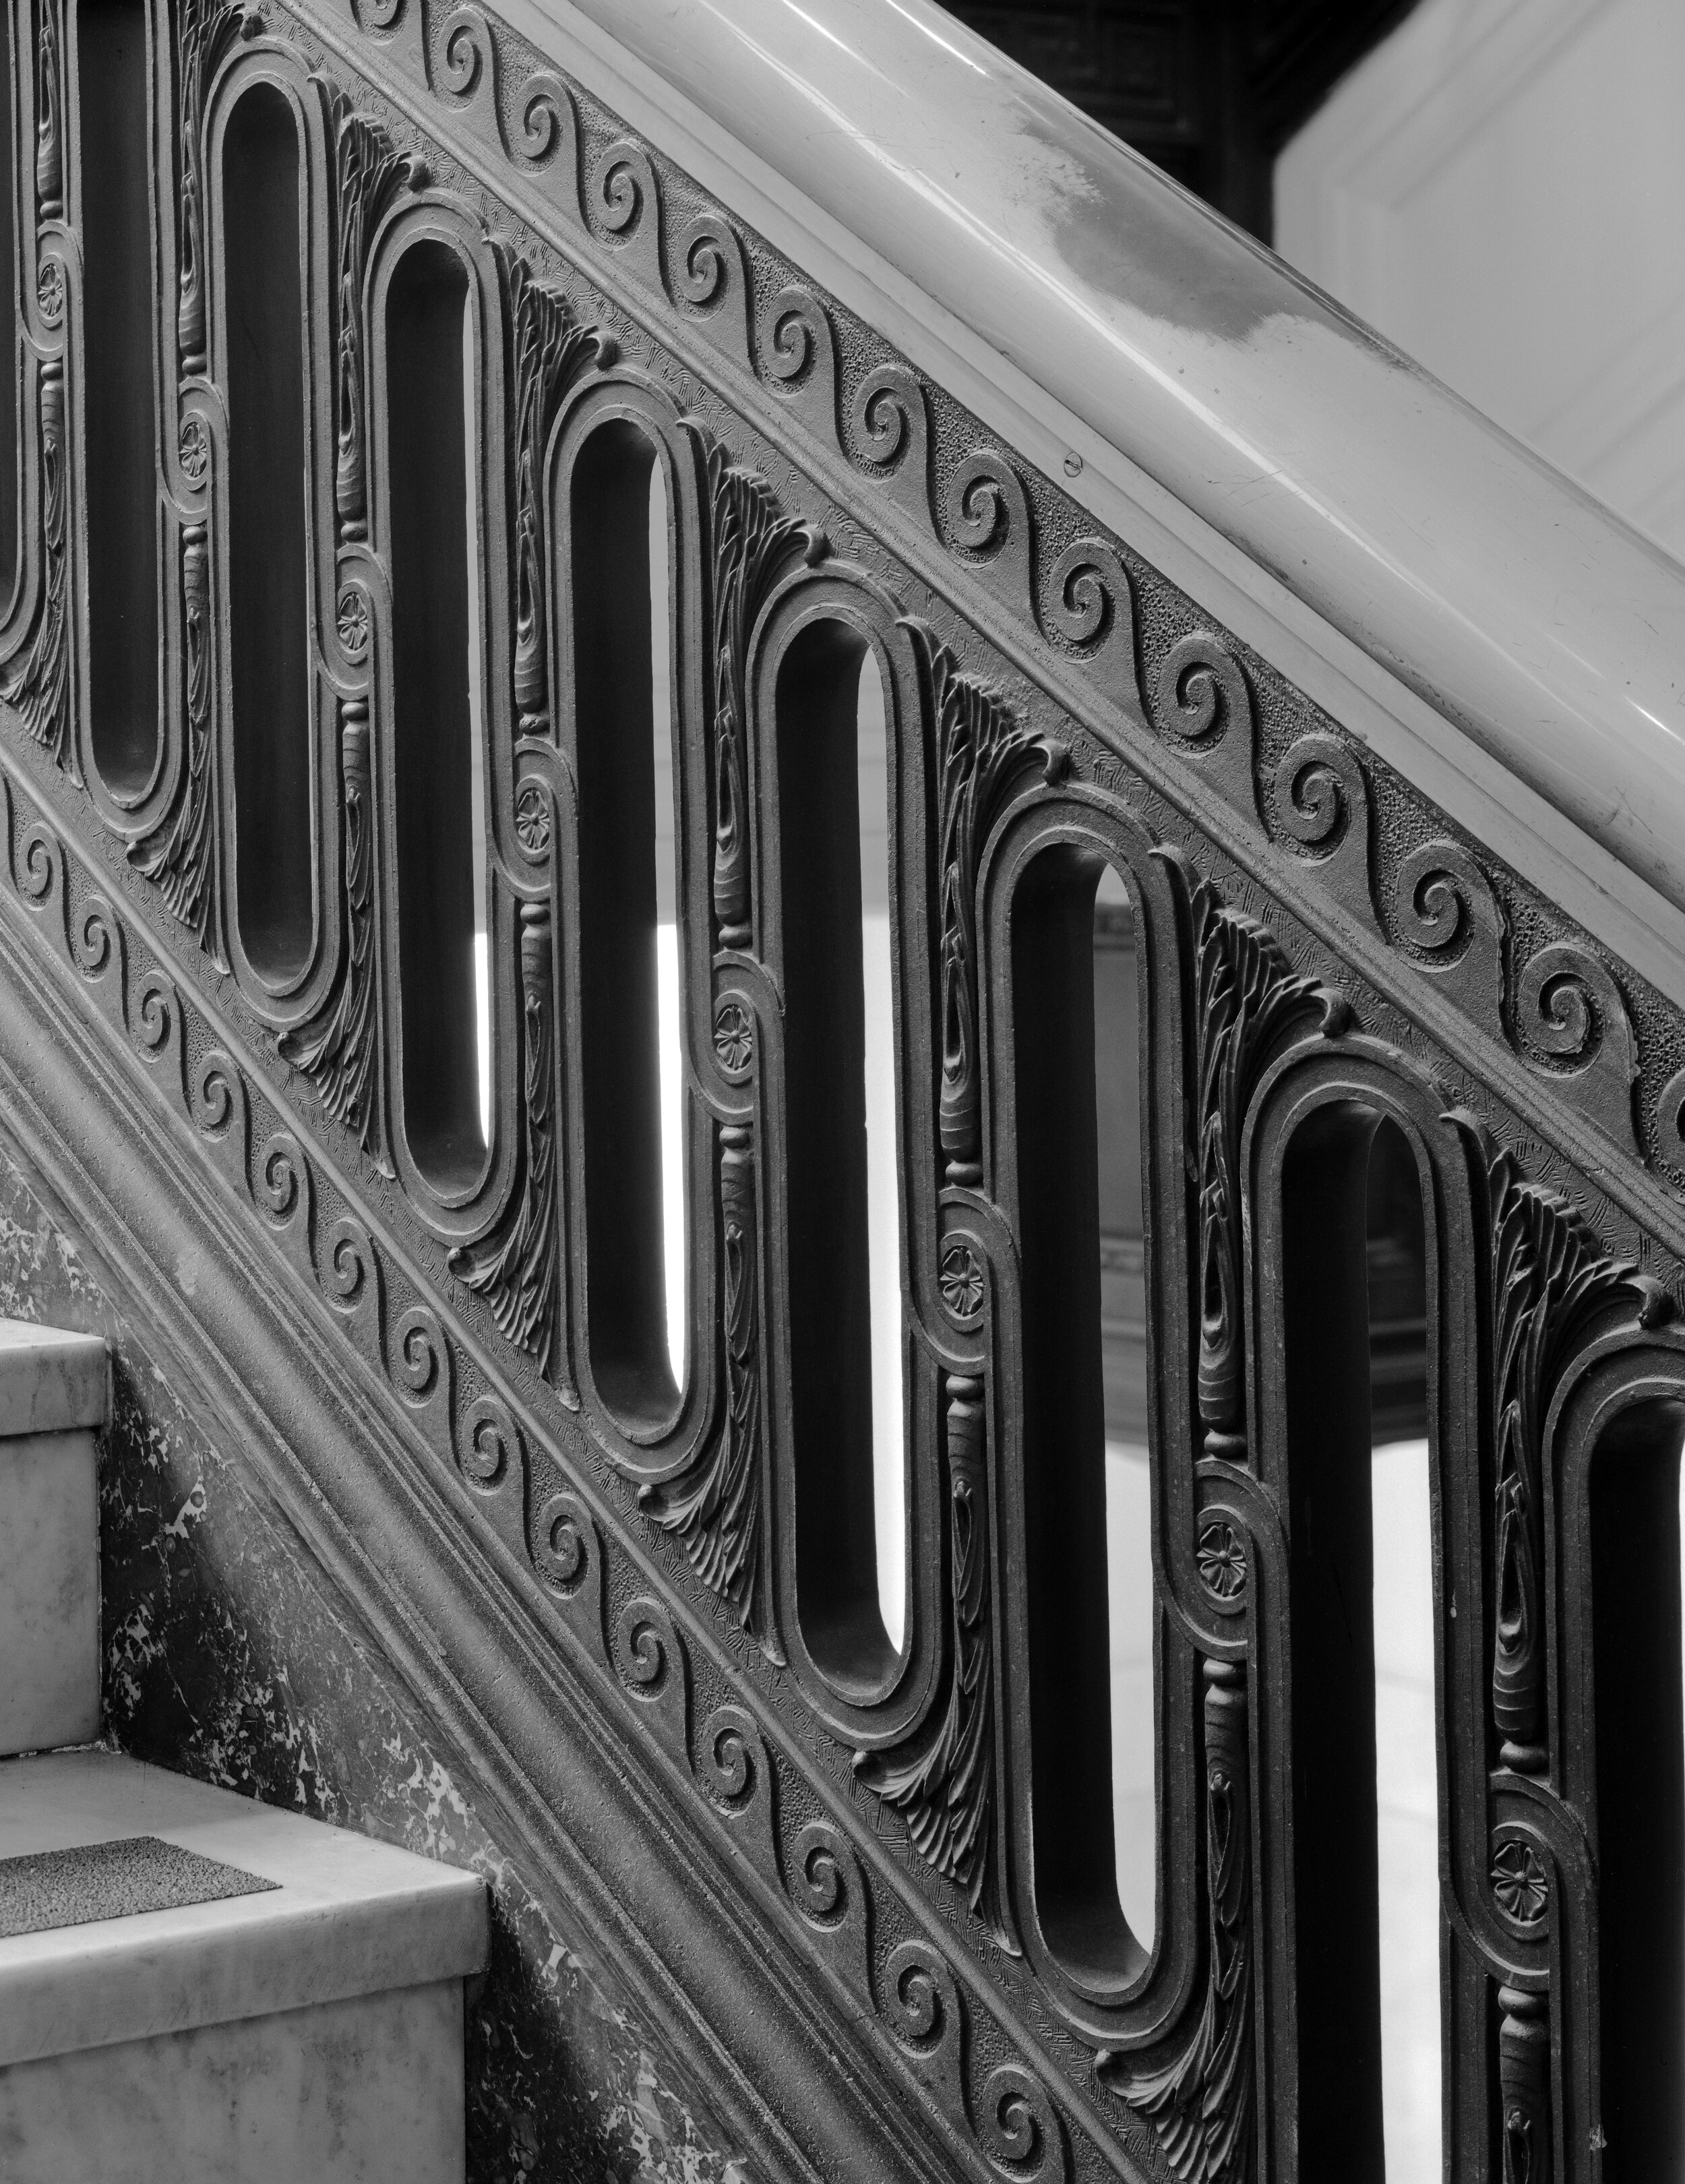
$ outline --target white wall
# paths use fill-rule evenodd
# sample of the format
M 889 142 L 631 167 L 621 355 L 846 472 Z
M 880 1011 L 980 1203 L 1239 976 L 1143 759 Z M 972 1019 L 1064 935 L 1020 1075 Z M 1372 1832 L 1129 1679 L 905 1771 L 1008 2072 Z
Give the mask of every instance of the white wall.
M 1685 560 L 1685 6 L 1680 0 L 1426 0 L 1342 86 L 1281 155 L 1276 174 L 1276 237 L 1281 254 L 1493 418 Z

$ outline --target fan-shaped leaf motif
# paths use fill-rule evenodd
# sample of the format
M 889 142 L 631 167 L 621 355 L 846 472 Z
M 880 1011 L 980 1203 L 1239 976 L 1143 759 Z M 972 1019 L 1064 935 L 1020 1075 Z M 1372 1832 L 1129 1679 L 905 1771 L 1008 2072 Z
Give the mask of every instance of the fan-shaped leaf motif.
M 40 501 L 41 584 L 35 626 L 27 649 L 3 689 L 5 700 L 17 710 L 27 733 L 80 785 L 81 779 L 71 727 L 66 551 L 67 461 L 64 368 L 56 359 L 43 367 L 39 391 L 42 476 Z
M 1154 2124 L 1168 2166 L 1179 2184 L 1251 2184 L 1256 2172 L 1254 2020 L 1254 1945 L 1251 1920 L 1249 1755 L 1245 1670 L 1237 1665 L 1208 1660 L 1204 1664 L 1208 1908 L 1205 1982 L 1202 2007 L 1188 2042 L 1158 2070 L 1135 2074 L 1120 2056 L 1102 2059 L 1101 2081 Z
M 741 1624 L 774 1660 L 781 1658 L 765 1613 L 761 1579 L 762 1493 L 760 1464 L 761 1371 L 754 1135 L 748 1128 L 727 1124 L 720 1129 L 720 1183 L 724 1264 L 724 1408 L 720 1427 L 698 1461 L 676 1480 L 643 1492 L 643 1507 L 658 1526 L 677 1535 L 703 1583 L 732 1606 Z
M 364 409 L 364 359 L 365 338 L 361 295 L 370 245 L 380 219 L 392 193 L 411 177 L 410 162 L 394 152 L 383 131 L 366 116 L 348 110 L 341 115 L 336 144 L 336 206 L 337 221 L 336 403 L 336 507 L 343 535 L 359 538 L 366 530 L 366 425 Z
M 555 1132 L 551 918 L 548 905 L 523 905 L 520 947 L 523 992 L 524 1095 L 520 1116 L 521 1167 L 507 1207 L 488 1239 L 451 1252 L 450 1269 L 468 1288 L 488 1300 L 500 1333 L 533 1357 L 540 1373 L 548 1377 L 557 1357 L 559 1279 Z
M 343 808 L 344 944 L 338 974 L 323 1008 L 306 1023 L 288 1030 L 279 1041 L 281 1055 L 310 1079 L 327 1115 L 352 1133 L 385 1175 L 393 1173 L 386 1148 L 376 1074 L 373 823 L 367 702 L 353 699 L 341 707 L 342 790 Z
M 757 617 L 773 587 L 797 556 L 811 564 L 824 552 L 824 537 L 809 524 L 786 516 L 767 482 L 755 472 L 731 465 L 724 449 L 715 446 L 708 456 L 713 595 L 715 803 L 714 909 L 722 945 L 741 948 L 749 942 L 751 911 L 747 811 L 748 644 Z
M 158 888 L 164 902 L 222 969 L 228 967 L 222 944 L 217 872 L 217 832 L 214 821 L 211 695 L 213 677 L 211 605 L 208 542 L 203 525 L 188 526 L 182 533 L 181 589 L 186 713 L 185 763 L 170 812 L 160 827 L 130 849 L 131 861 L 140 873 Z
M 1243 1227 L 1239 1162 L 1241 1138 L 1252 1093 L 1265 1061 L 1287 1034 L 1315 1013 L 1330 1034 L 1343 1027 L 1346 1005 L 1331 989 L 1293 972 L 1274 937 L 1255 921 L 1221 902 L 1207 883 L 1171 859 L 1182 875 L 1189 907 L 1196 964 L 1201 1316 L 1198 1383 L 1201 1418 L 1209 1432 L 1231 1432 L 1237 1427 L 1243 1407 L 1243 1347 L 1241 1323 Z
M 1544 1665 L 1542 1472 L 1543 1424 L 1562 1375 L 1604 1320 L 1623 1306 L 1636 1311 L 1640 1324 L 1652 1325 L 1670 1309 L 1666 1294 L 1630 1262 L 1615 1260 L 1578 1212 L 1553 1190 L 1522 1178 L 1511 1155 L 1499 1150 L 1471 1116 L 1456 1117 L 1476 1150 L 1483 1178 L 1491 1252 L 1488 1305 L 1492 1327 L 1495 1589 L 1492 1703 L 1506 1763 L 1535 1772 L 1543 1763 Z
M 184 369 L 202 369 L 206 345 L 205 254 L 203 231 L 203 127 L 205 96 L 219 64 L 238 32 L 242 11 L 225 0 L 182 0 L 176 21 L 180 81 L 180 259 L 177 308 L 178 345 Z
M 598 334 L 578 325 L 561 294 L 534 278 L 524 261 L 515 260 L 509 278 L 515 397 L 514 435 L 514 693 L 522 734 L 546 733 L 549 726 L 545 499 L 542 474 L 545 448 L 561 394 L 581 364 L 603 349 Z
M 952 653 L 920 625 L 909 623 L 928 673 L 935 738 L 940 882 L 941 1082 L 938 1101 L 938 1136 L 953 1180 L 972 1180 L 981 1144 L 981 1089 L 977 1043 L 978 1018 L 976 891 L 982 853 L 997 819 L 1035 768 L 1047 779 L 1055 777 L 1062 755 L 1021 722 L 997 691 L 961 672 Z
M 950 1625 L 951 1676 L 947 1704 L 910 1745 L 893 1755 L 858 1762 L 860 1780 L 904 1816 L 913 1846 L 926 1864 L 956 1885 L 1003 1947 L 1014 1956 L 1020 1953 L 1000 1885 L 996 1829 L 996 1724 L 986 1467 L 987 1420 L 980 1381 L 949 1375 L 947 1442 L 952 1583 Z

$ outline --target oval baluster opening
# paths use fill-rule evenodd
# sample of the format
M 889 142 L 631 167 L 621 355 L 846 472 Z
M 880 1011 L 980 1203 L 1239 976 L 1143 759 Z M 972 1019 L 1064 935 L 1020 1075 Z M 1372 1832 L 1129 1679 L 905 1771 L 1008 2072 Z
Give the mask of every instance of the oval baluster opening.
M 392 272 L 386 302 L 386 394 L 393 637 L 393 737 L 403 1120 L 410 1155 L 426 1182 L 442 1195 L 465 1195 L 482 1175 L 491 1132 L 490 1036 L 487 949 L 484 752 L 480 630 L 475 326 L 468 270 L 454 249 L 434 237 L 410 245 Z
M 1589 1500 L 1599 1897 L 1602 2173 L 1605 2184 L 1638 2184 L 1685 2175 L 1685 2103 L 1677 2063 L 1685 2048 L 1685 1694 L 1682 1693 L 1682 1558 L 1685 1557 L 1685 1507 L 1681 1497 L 1685 1396 L 1646 1401 L 1627 1409 L 1600 1437 L 1590 1467 Z
M 676 1412 L 687 1370 L 686 1084 L 681 1030 L 682 933 L 678 915 L 676 763 L 670 676 L 670 514 L 665 476 L 651 439 L 630 421 L 615 419 L 592 431 L 573 466 L 570 503 L 573 638 L 581 822 L 579 854 L 588 1338 L 593 1382 L 615 1418 L 628 1431 L 657 1433 Z
M 798 1608 L 804 1641 L 815 1662 L 845 1695 L 862 1698 L 881 1685 L 902 1650 L 905 1583 L 904 1395 L 890 899 L 889 770 L 882 683 L 876 657 L 858 632 L 832 621 L 804 627 L 779 662 L 776 690 L 781 933 L 784 982 L 791 1407 L 795 1485 Z
M 306 410 L 308 382 L 301 215 L 303 147 L 292 102 L 274 84 L 258 83 L 241 95 L 230 114 L 223 144 L 222 272 L 229 451 L 229 605 L 237 914 L 242 949 L 259 975 L 278 984 L 297 978 L 308 967 L 314 936 L 309 591 Z
M 1152 1945 L 1156 1923 L 1155 1604 L 1150 1555 L 1151 1474 L 1147 1435 L 1137 967 L 1132 903 L 1122 876 L 1093 853 L 1060 844 L 1037 855 L 1017 885 L 1012 902 L 1012 990 L 1017 1187 L 1024 1301 L 1024 1496 L 1034 1887 L 1039 1925 L 1049 1948 L 1074 1977 L 1106 1983 L 1130 1977 Z
M 86 512 L 88 708 L 93 760 L 108 790 L 118 797 L 137 798 L 154 776 L 159 749 L 159 497 L 157 476 L 156 320 L 151 231 L 152 182 L 148 124 L 149 56 L 145 0 L 81 0 L 77 16 L 77 82 L 81 240 L 83 254 L 82 400 L 85 424 L 82 473 Z
M 1305 2184 L 1355 2175 L 1437 2176 L 1443 2164 L 1442 2012 L 1431 1451 L 1392 1372 L 1399 1325 L 1421 1323 L 1424 1234 L 1422 1190 L 1409 1142 L 1394 1123 L 1354 1102 L 1322 1107 L 1295 1132 L 1282 1172 L 1282 1263 L 1290 1536 L 1289 1600 L 1293 1669 L 1295 1952 L 1300 2098 L 1297 2138 Z

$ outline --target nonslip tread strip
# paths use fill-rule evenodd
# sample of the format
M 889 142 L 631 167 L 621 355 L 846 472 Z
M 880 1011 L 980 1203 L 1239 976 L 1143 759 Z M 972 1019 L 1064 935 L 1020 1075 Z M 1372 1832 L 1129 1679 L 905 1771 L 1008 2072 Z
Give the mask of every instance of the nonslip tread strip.
M 147 1835 L 0 1859 L 0 1940 L 164 1909 L 184 1908 L 275 1889 L 279 1884 Z

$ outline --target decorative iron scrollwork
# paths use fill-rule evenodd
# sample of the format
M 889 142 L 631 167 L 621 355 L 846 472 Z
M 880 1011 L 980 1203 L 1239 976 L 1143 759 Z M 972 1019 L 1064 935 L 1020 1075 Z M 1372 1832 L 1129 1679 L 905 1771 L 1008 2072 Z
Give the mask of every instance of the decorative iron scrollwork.
M 716 446 L 708 454 L 713 654 L 714 841 L 712 900 L 720 947 L 747 948 L 752 933 L 748 812 L 747 674 L 748 641 L 759 610 L 778 578 L 797 557 L 812 565 L 826 549 L 824 536 L 811 525 L 786 516 L 763 477 L 731 462 L 724 449 Z
M 428 170 L 327 85 L 331 173 L 312 176 L 308 353 L 331 374 L 336 538 L 319 573 L 315 686 L 335 705 L 317 926 L 337 959 L 310 967 L 310 1012 L 278 1034 L 279 1055 L 367 1156 L 306 1132 L 304 1084 L 252 1065 L 253 1017 L 272 1035 L 284 1009 L 221 991 L 227 800 L 218 793 L 217 692 L 224 684 L 214 557 L 225 428 L 214 393 L 179 396 L 163 437 L 180 716 L 131 844 L 123 813 L 94 813 L 153 886 L 144 911 L 44 814 L 19 814 L 4 916 L 67 968 L 76 1003 L 103 1012 L 147 1101 L 156 1099 L 342 1334 L 432 1489 L 525 1561 L 622 1741 L 648 1736 L 671 1825 L 710 1830 L 771 1918 L 953 2146 L 1009 2178 L 1126 2167 L 1144 2126 L 1182 2184 L 1243 2184 L 1265 2165 L 1255 2079 L 1271 2002 L 1263 1896 L 1273 1868 L 1253 1859 L 1254 1805 L 1267 1848 L 1281 1807 L 1249 1773 L 1248 1724 L 1268 1715 L 1269 1650 L 1253 1626 L 1275 1612 L 1273 1550 L 1253 1518 L 1271 1490 L 1248 1436 L 1243 1146 L 1260 1086 L 1298 1040 L 1342 1033 L 1362 996 L 1365 1067 L 1471 1086 L 1501 1128 L 1578 1162 L 1588 1206 L 1602 1195 L 1658 1253 L 1671 1248 L 1660 1181 L 1634 1158 L 1633 1086 L 1661 1162 L 1685 1172 L 1683 1046 L 1662 998 L 1605 959 L 1479 844 L 1454 839 L 1447 820 L 1008 448 L 475 7 L 364 0 L 329 40 L 359 38 L 396 136 L 427 142 L 442 184 L 419 226 L 459 218 L 501 266 L 503 317 L 478 292 L 509 376 L 487 394 L 479 451 L 500 534 L 482 545 L 499 672 L 485 724 L 499 805 L 488 846 L 501 994 L 518 978 L 513 1025 L 501 1009 L 496 1192 L 440 1269 L 437 1225 L 392 1173 L 382 1059 L 392 873 L 381 871 L 376 818 L 395 794 L 371 755 L 370 705 L 390 699 L 392 574 L 369 547 L 381 402 L 366 315 L 370 249 Z M 1132 831 L 1177 863 L 1179 916 L 1154 924 L 1149 889 L 1137 943 L 1159 983 L 1153 1022 L 1194 1018 L 1187 1055 L 1152 1053 L 1151 1102 L 1193 1072 L 1187 1113 L 1151 1111 L 1167 1194 L 1145 1247 L 1160 1259 L 1191 1212 L 1197 1269 L 1154 1263 L 1158 1356 L 1196 1368 L 1160 1400 L 1196 1410 L 1198 1479 L 1161 1474 L 1185 1706 L 1160 1746 L 1185 1878 L 1155 1965 L 1121 2003 L 1020 1958 L 1035 1939 L 1001 1786 L 1015 1779 L 1021 1575 L 995 1536 L 1000 1446 L 1016 1445 L 1009 1222 L 987 1201 L 989 1100 L 979 1040 L 1009 989 L 983 907 L 991 842 L 1015 855 L 1055 800 L 1058 827 Z M 898 704 L 896 773 L 901 1123 L 912 1119 L 922 1178 L 906 1194 L 921 1587 L 903 1663 L 816 1727 L 814 1689 L 777 1672 L 781 1302 L 771 1284 L 795 1248 L 766 1186 L 787 1145 L 762 1137 L 758 1075 L 781 1048 L 778 980 L 731 957 L 754 955 L 773 802 L 753 811 L 752 655 L 769 606 L 845 541 L 848 583 L 908 617 L 923 706 Z M 646 1452 L 642 1524 L 598 1465 L 608 1432 L 568 1372 L 568 991 L 555 922 L 567 914 L 545 458 L 555 421 L 591 354 L 616 360 L 592 324 L 637 325 L 635 373 L 702 459 L 675 465 L 681 591 L 671 654 L 709 716 L 681 728 L 681 809 L 712 827 L 705 881 L 686 820 L 682 901 L 713 914 L 682 951 L 695 1130 L 713 1131 L 719 1369 L 678 1431 Z M 1545 1763 L 1543 1541 L 1558 1518 L 1539 1436 L 1587 1346 L 1632 1315 L 1654 1326 L 1667 1306 L 1656 1284 L 1604 1246 L 1588 1217 L 1480 1139 L 1490 1262 L 1489 1531 L 1495 1612 L 1480 1707 L 1504 1776 L 1495 1802 L 1554 1795 Z M 2 689 L 32 749 L 14 749 L 0 776 L 56 810 L 77 802 L 76 239 L 64 225 L 67 65 L 60 0 L 36 0 L 35 209 L 18 298 L 25 563 Z M 1483 1898 L 1488 1953 L 1480 2064 L 1510 2184 L 1550 2172 L 1553 2040 L 1571 2036 L 1541 1965 L 1583 1884 L 1554 1836 L 1537 1847 L 1505 1817 L 1463 1882 Z M 217 267 L 206 256 L 205 105 L 241 27 L 259 20 L 223 0 L 183 0 L 176 15 L 179 289 L 158 302 L 162 350 L 205 366 Z M 286 4 L 262 32 L 331 67 Z M 875 1748 L 840 1785 L 832 1734 Z M 692 599 L 689 531 L 700 471 L 701 597 Z M 511 780 L 509 705 L 531 744 Z
M 1064 753 L 1026 727 L 993 688 L 961 671 L 954 655 L 920 624 L 908 623 L 928 679 L 935 753 L 941 979 L 941 1079 L 937 1132 L 950 1184 L 975 1184 L 982 1181 L 976 890 L 982 855 L 994 824 L 1009 800 L 1037 772 L 1043 782 L 1058 780 L 1065 763 Z
M 531 1357 L 541 1375 L 549 1378 L 559 1364 L 559 1228 L 554 1116 L 555 1049 L 551 912 L 548 903 L 525 903 L 520 911 L 523 1062 L 522 1170 L 503 1216 L 488 1238 L 471 1246 L 458 1247 L 450 1255 L 451 1269 L 468 1288 L 488 1300 L 500 1332 Z
M 81 779 L 73 727 L 69 636 L 66 404 L 63 361 L 53 358 L 44 365 L 40 375 L 38 426 L 41 467 L 40 596 L 34 630 L 26 649 L 3 683 L 3 697 L 16 710 L 27 733 L 79 784 Z
M 1252 1924 L 1250 1758 L 1248 1747 L 1247 1672 L 1243 1665 L 1208 1658 L 1204 1661 L 1208 1952 L 1203 2005 L 1192 2037 L 1167 2064 L 1155 2071 L 1133 2072 L 1125 2058 L 1103 2053 L 1098 2065 L 1102 2081 L 1154 2124 L 1165 2161 L 1180 2184 L 1249 2184 L 1256 2171 L 1254 2025 L 1254 1945 Z
M 644 1490 L 640 1498 L 655 1524 L 678 1536 L 703 1582 L 730 1604 L 742 1625 L 772 1658 L 782 1658 L 767 1613 L 762 1555 L 760 1279 L 754 1129 L 730 1123 L 719 1131 L 719 1186 L 723 1261 L 725 1387 L 720 1423 L 701 1459 L 675 1481 Z
M 1531 1774 L 1544 1770 L 1544 1686 L 1543 1447 L 1545 1419 L 1560 1376 L 1602 1320 L 1625 1307 L 1644 1326 L 1658 1325 L 1671 1309 L 1667 1292 L 1630 1262 L 1615 1259 L 1582 1216 L 1557 1193 L 1523 1178 L 1510 1152 L 1499 1149 L 1471 1116 L 1455 1118 L 1468 1134 L 1484 1195 L 1491 1254 L 1488 1287 L 1492 1332 L 1492 1426 L 1494 1456 L 1494 1597 L 1491 1702 L 1504 1764 Z
M 551 717 L 548 640 L 546 520 L 542 469 L 548 435 L 561 396 L 575 373 L 590 356 L 606 363 L 613 353 L 605 337 L 578 324 L 560 293 L 534 278 L 525 262 L 516 259 L 508 277 L 514 376 L 514 694 L 520 734 L 548 734 Z
M 1198 1407 L 1210 1454 L 1243 1454 L 1244 1346 L 1242 1324 L 1243 1196 L 1240 1172 L 1241 1135 L 1254 1087 L 1271 1054 L 1291 1031 L 1315 1021 L 1331 1037 L 1343 1029 L 1350 1012 L 1342 996 L 1312 978 L 1293 973 L 1274 937 L 1254 919 L 1223 903 L 1183 862 L 1171 860 L 1181 878 L 1190 919 L 1196 987 L 1200 1313 L 1198 1377 Z
M 948 1491 L 950 1683 L 948 1699 L 927 1732 L 893 1758 L 862 1758 L 855 1763 L 861 1780 L 906 1819 L 910 1841 L 924 1861 L 959 1888 L 999 1946 L 1013 1957 L 1021 1953 L 1001 1885 L 997 1836 L 996 1708 L 987 1463 L 987 1417 L 983 1383 L 968 1375 L 946 1375 L 946 1457 Z

